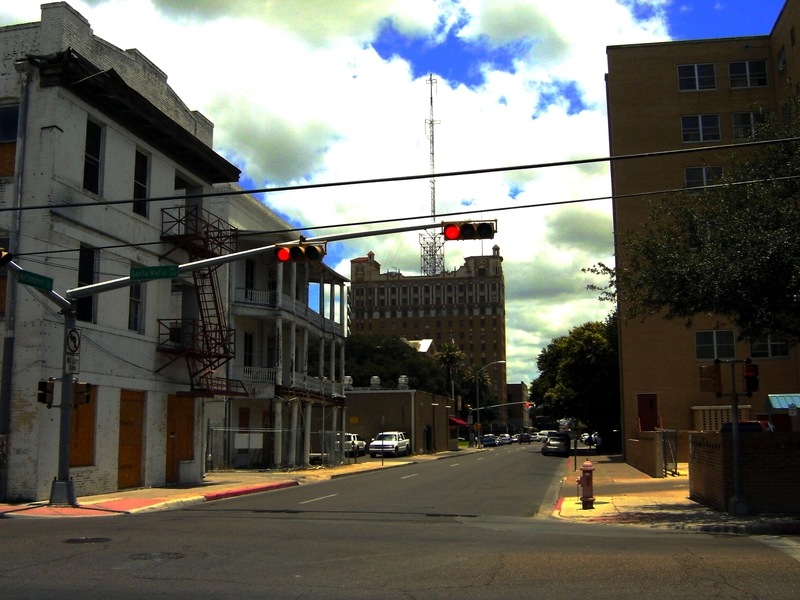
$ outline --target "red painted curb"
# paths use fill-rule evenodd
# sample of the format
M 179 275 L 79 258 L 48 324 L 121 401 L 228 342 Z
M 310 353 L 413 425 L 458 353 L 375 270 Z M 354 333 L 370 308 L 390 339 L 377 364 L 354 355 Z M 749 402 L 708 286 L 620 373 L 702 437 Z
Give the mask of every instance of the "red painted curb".
M 299 485 L 299 483 L 295 481 L 287 481 L 235 489 L 202 495 L 205 501 L 212 501 L 254 493 L 290 487 Z

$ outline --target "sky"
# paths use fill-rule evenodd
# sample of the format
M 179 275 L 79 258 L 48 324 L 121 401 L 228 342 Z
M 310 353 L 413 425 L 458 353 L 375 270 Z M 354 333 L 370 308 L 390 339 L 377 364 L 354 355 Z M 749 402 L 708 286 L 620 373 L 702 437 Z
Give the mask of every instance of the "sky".
M 784 4 L 783 0 L 352 0 L 73 0 L 68 3 L 88 20 L 95 35 L 120 48 L 136 48 L 168 75 L 168 83 L 190 109 L 200 111 L 215 124 L 214 148 L 242 170 L 242 187 L 259 189 L 423 175 L 414 180 L 258 194 L 265 203 L 312 236 L 456 220 L 467 210 L 471 219 L 498 219 L 495 240 L 446 243 L 445 269 L 455 270 L 464 258 L 501 249 L 506 286 L 507 381 L 529 383 L 537 376 L 536 357 L 553 339 L 586 322 L 605 319 L 613 308 L 587 289 L 588 283 L 604 284 L 581 270 L 601 262 L 614 265 L 609 172 L 605 163 L 536 168 L 437 178 L 431 198 L 429 121 L 433 104 L 434 161 L 437 174 L 608 157 L 604 78 L 607 46 L 673 40 L 769 34 Z M 420 237 L 415 233 L 376 236 L 329 244 L 326 264 L 349 277 L 351 259 L 373 252 L 382 269 L 420 275 Z M 41 0 L 16 0 L 0 6 L 0 26 L 39 21 Z

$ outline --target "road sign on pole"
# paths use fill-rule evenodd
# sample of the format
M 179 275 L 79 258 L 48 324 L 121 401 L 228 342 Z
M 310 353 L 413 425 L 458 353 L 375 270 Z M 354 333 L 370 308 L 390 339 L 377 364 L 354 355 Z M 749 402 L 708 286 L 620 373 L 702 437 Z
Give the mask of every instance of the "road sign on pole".
M 156 279 L 171 279 L 179 277 L 179 265 L 159 265 L 161 266 L 143 267 L 131 267 L 130 272 L 130 279 L 138 281 Z
M 19 283 L 26 285 L 45 291 L 53 291 L 53 278 L 48 277 L 24 270 L 18 272 L 18 279 Z

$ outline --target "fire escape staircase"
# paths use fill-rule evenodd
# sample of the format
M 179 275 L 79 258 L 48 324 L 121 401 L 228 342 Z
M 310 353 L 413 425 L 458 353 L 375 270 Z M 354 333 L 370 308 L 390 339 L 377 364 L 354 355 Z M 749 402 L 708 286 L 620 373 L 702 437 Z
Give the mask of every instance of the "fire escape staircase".
M 184 357 L 189 370 L 191 389 L 183 395 L 210 397 L 217 395 L 234 396 L 247 396 L 247 390 L 242 382 L 217 375 L 218 370 L 235 357 L 235 332 L 227 324 L 219 291 L 218 266 L 210 266 L 192 271 L 197 300 L 199 319 L 159 320 L 159 341 L 158 350 L 170 356 L 169 364 Z M 236 230 L 226 222 L 198 206 L 166 208 L 162 212 L 162 239 L 187 251 L 191 262 L 236 251 Z

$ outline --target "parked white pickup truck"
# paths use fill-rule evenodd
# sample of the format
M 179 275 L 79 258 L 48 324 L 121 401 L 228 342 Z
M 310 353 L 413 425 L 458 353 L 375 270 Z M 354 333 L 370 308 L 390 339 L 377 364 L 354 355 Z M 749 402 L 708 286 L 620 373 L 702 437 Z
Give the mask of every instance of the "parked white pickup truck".
M 350 433 L 344 433 L 344 450 L 345 456 L 364 456 L 366 453 L 366 442 L 359 435 Z

